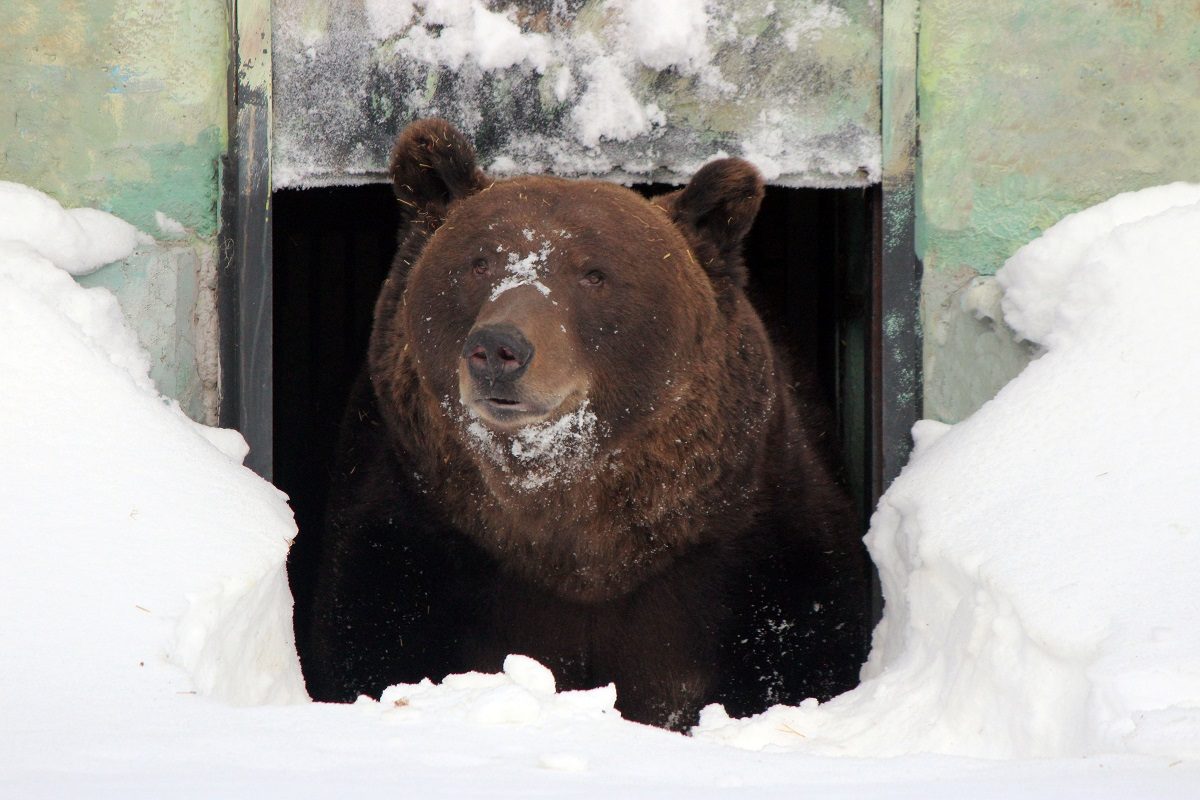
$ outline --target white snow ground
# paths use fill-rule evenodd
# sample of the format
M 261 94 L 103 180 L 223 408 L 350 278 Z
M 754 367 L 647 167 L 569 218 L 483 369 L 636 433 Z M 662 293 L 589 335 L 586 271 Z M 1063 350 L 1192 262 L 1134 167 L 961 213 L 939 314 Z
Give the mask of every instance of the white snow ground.
M 241 437 L 197 426 L 154 391 L 141 353 L 109 292 L 83 289 L 52 263 L 66 229 L 0 227 L 0 500 L 0 796 L 205 796 L 308 797 L 389 794 L 423 797 L 791 796 L 838 797 L 1194 797 L 1200 784 L 1200 636 L 1200 535 L 1198 427 L 1200 368 L 1195 275 L 1200 252 L 1200 187 L 1178 186 L 1127 196 L 1067 220 L 1013 258 L 1003 272 L 1011 320 L 1047 352 L 976 415 L 953 428 L 923 422 L 915 458 L 881 502 L 868 539 L 883 577 L 887 606 L 861 688 L 822 706 L 782 709 L 739 723 L 712 709 L 693 738 L 623 722 L 611 711 L 612 691 L 554 694 L 551 675 L 527 659 L 511 658 L 504 674 L 390 689 L 382 701 L 335 707 L 305 701 L 293 646 L 283 562 L 294 528 L 283 495 L 240 466 Z M 44 201 L 24 188 L 0 183 L 0 210 Z M 95 248 L 112 259 L 123 249 L 101 234 Z

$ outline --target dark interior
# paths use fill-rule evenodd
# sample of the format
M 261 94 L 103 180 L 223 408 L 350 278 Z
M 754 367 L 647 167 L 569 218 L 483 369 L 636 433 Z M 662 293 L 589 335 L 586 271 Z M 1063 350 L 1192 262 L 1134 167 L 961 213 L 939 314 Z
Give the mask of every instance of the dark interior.
M 388 270 L 395 245 L 397 206 L 388 184 L 278 191 L 273 195 L 274 263 L 274 482 L 290 497 L 300 532 L 289 557 L 289 576 L 296 603 L 296 631 L 302 653 L 309 620 L 308 599 L 312 591 L 320 549 L 320 530 L 338 427 L 347 394 L 364 358 L 376 294 Z M 796 189 L 771 186 L 744 249 L 751 276 L 751 296 L 778 343 L 785 347 L 793 362 L 801 401 L 824 409 L 829 448 L 841 462 L 845 480 L 858 501 L 863 525 L 874 501 L 867 363 L 876 189 Z M 649 196 L 673 189 L 664 185 L 640 185 L 633 187 Z

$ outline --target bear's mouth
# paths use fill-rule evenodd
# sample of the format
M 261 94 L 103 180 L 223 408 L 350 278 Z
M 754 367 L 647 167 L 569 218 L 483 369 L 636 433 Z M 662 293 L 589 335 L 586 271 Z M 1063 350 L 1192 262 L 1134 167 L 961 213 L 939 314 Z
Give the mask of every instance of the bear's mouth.
M 575 409 L 587 397 L 587 383 L 576 380 L 557 383 L 548 388 L 525 379 L 514 381 L 490 381 L 474 379 L 460 364 L 460 402 L 471 418 L 494 432 L 509 435 L 527 427 L 545 423 Z
M 512 429 L 540 422 L 548 418 L 554 409 L 540 404 L 502 396 L 487 396 L 475 399 L 470 405 L 472 409 L 487 425 L 503 429 Z

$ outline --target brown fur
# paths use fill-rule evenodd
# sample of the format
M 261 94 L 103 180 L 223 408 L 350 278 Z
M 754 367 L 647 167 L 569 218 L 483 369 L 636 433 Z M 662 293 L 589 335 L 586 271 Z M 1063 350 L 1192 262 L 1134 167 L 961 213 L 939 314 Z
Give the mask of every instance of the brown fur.
M 608 443 L 605 461 L 584 480 L 576 480 L 551 493 L 525 493 L 491 463 L 479 460 L 463 442 L 462 427 L 444 409 L 431 381 L 412 380 L 423 372 L 407 334 L 429 310 L 422 304 L 407 304 L 398 284 L 381 296 L 369 356 L 369 371 L 394 436 L 423 463 L 421 470 L 459 526 L 495 555 L 563 596 L 579 600 L 599 600 L 624 592 L 644 581 L 678 550 L 701 541 L 714 513 L 745 513 L 747 498 L 730 507 L 727 486 L 730 480 L 752 484 L 759 448 L 745 448 L 745 440 L 761 438 L 764 422 L 776 400 L 765 336 L 751 310 L 727 322 L 716 313 L 716 293 L 697 268 L 680 275 L 683 315 L 702 321 L 680 344 L 689 348 L 679 356 L 688 363 L 715 355 L 702 373 L 688 369 L 673 372 L 672 386 L 682 401 L 665 401 L 645 418 L 633 421 Z M 488 219 L 507 212 L 510 201 L 551 191 L 613 206 L 613 218 L 593 216 L 598 240 L 626 237 L 629 232 L 600 226 L 623 218 L 632 221 L 637 232 L 652 230 L 658 259 L 684 265 L 694 258 L 683 236 L 665 224 L 665 213 L 622 187 L 569 182 L 546 178 L 526 178 L 490 188 L 461 209 L 462 215 Z M 745 364 L 745 350 L 753 350 L 757 369 Z M 725 382 L 740 387 L 736 397 L 721 389 Z M 730 340 L 744 343 L 731 354 L 723 343 Z
M 425 120 L 404 131 L 393 150 L 391 174 L 407 219 L 392 273 L 380 293 L 366 366 L 372 390 L 347 424 L 378 419 L 384 428 L 358 449 L 384 442 L 400 472 L 350 491 L 353 513 L 331 531 L 338 547 L 395 548 L 405 535 L 394 518 L 409 502 L 390 488 L 409 481 L 443 522 L 486 554 L 479 569 L 498 571 L 481 595 L 476 640 L 452 644 L 475 669 L 496 664 L 510 646 L 552 662 L 577 684 L 615 679 L 627 714 L 660 724 L 682 724 L 708 698 L 749 696 L 723 663 L 752 662 L 764 626 L 812 615 L 824 605 L 837 605 L 842 624 L 817 620 L 810 632 L 831 643 L 848 621 L 861 636 L 865 576 L 848 504 L 819 455 L 788 387 L 788 378 L 743 290 L 746 276 L 739 249 L 763 195 L 762 179 L 750 164 L 733 158 L 710 163 L 683 189 L 648 202 L 629 190 L 605 183 L 530 176 L 492 183 L 478 170 L 464 137 L 443 121 Z M 521 385 L 566 396 L 557 414 L 587 402 L 598 420 L 593 452 L 533 491 L 525 484 L 528 467 L 510 454 L 514 433 L 502 428 L 489 430 L 485 457 L 459 396 L 472 382 L 462 349 L 471 331 L 497 320 L 520 326 L 536 345 Z M 528 252 L 535 236 L 546 252 L 545 293 L 527 285 L 497 295 L 502 254 Z M 345 605 L 334 585 L 351 578 L 356 557 L 346 550 L 333 557 L 317 608 Z M 338 657 L 340 617 L 330 610 L 315 630 L 327 663 Z M 790 573 L 815 585 L 780 597 L 774 583 Z M 776 676 L 781 692 L 804 691 L 805 680 Z M 844 685 L 846 668 L 831 666 L 822 686 Z M 857 644 L 844 659 L 854 669 L 862 652 Z M 585 282 L 598 269 L 606 276 L 598 287 Z

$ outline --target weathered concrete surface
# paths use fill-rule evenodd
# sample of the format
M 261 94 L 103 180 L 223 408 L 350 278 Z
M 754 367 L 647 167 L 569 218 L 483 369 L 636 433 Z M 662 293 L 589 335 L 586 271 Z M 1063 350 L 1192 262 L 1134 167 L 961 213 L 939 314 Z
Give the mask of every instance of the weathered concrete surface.
M 1000 305 L 1001 292 L 992 276 L 979 276 L 970 268 L 927 272 L 923 290 L 925 351 L 924 380 L 924 417 L 946 421 L 958 421 L 969 415 L 1019 373 L 1036 353 L 1035 348 L 1017 340 L 1004 321 Z
M 597 175 L 641 181 L 681 182 L 718 151 L 750 158 L 777 184 L 809 186 L 863 186 L 879 181 L 880 0 L 730 0 L 691 4 L 690 13 L 707 17 L 707 25 L 687 32 L 685 49 L 703 49 L 703 58 L 682 57 L 673 47 L 640 47 L 640 35 L 623 25 L 622 4 L 601 0 L 515 0 L 503 3 L 441 3 L 434 9 L 380 0 L 276 0 L 273 19 L 276 184 L 290 187 L 383 179 L 393 137 L 409 122 L 421 116 L 446 116 L 471 136 L 484 164 L 492 171 L 547 171 L 562 175 Z M 487 48 L 498 33 L 505 37 L 501 53 Z
M 1122 192 L 1177 180 L 1200 180 L 1200 3 L 1190 0 L 1005 0 L 983 3 L 972 0 L 921 0 L 918 79 L 921 151 L 918 182 L 917 249 L 924 262 L 925 416 L 952 422 L 980 406 L 1029 355 L 1008 336 L 990 334 L 991 322 L 979 322 L 958 295 L 977 275 L 992 275 L 1010 254 L 1064 216 Z
M 162 393 L 178 401 L 185 412 L 194 419 L 214 424 L 219 394 L 219 363 L 217 355 L 216 304 L 217 253 L 214 245 L 198 241 L 164 242 L 140 247 L 128 258 L 78 279 L 79 283 L 87 287 L 102 286 L 113 291 L 142 344 L 151 355 L 151 376 Z
M 85 280 L 91 285 L 106 285 L 116 293 L 154 361 L 154 376 L 163 392 L 178 399 L 193 417 L 210 418 L 214 388 L 216 331 L 208 273 L 214 272 L 219 190 L 218 165 L 227 143 L 227 2 L 220 0 L 10 0 L 0 5 L 0 79 L 0 177 L 40 188 L 68 207 L 89 206 L 108 210 L 155 236 L 163 237 L 155 221 L 159 211 L 183 227 L 178 239 L 136 252 L 127 262 L 107 268 Z

